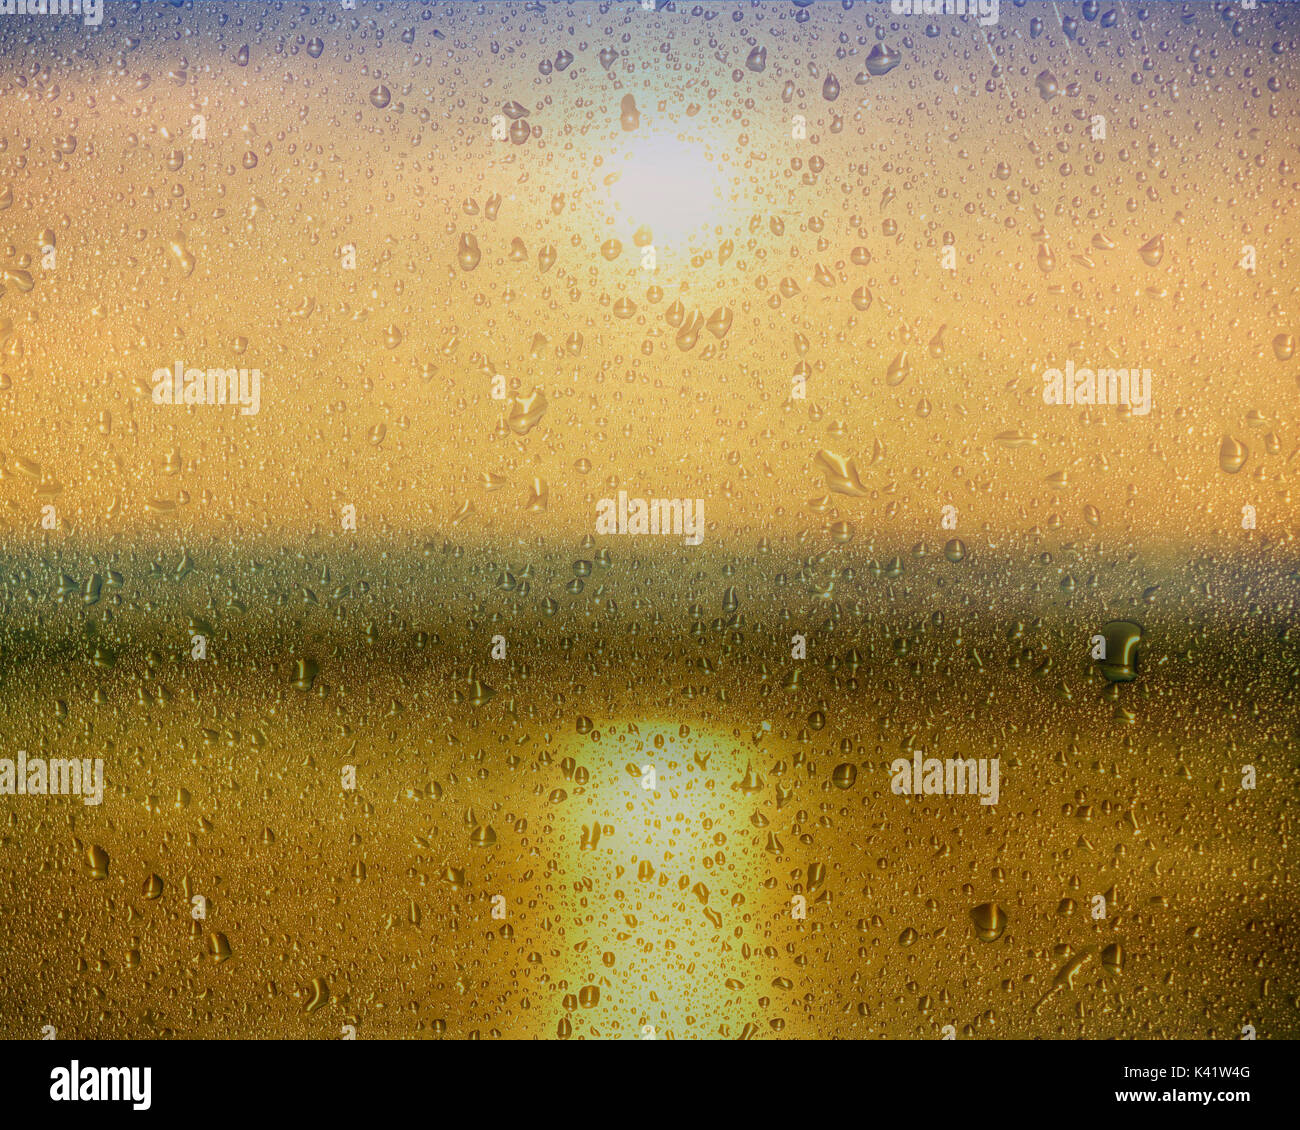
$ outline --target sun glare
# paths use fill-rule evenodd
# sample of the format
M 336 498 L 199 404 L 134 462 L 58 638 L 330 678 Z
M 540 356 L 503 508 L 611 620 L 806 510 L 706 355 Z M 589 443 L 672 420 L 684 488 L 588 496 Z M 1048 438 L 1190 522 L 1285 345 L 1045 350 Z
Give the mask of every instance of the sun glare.
M 610 188 L 610 207 L 618 225 L 627 227 L 629 234 L 644 226 L 650 229 L 658 252 L 680 249 L 720 221 L 724 201 L 722 173 L 707 154 L 707 146 L 701 141 L 666 135 L 637 136 L 629 141 L 626 150 L 611 164 L 620 177 Z

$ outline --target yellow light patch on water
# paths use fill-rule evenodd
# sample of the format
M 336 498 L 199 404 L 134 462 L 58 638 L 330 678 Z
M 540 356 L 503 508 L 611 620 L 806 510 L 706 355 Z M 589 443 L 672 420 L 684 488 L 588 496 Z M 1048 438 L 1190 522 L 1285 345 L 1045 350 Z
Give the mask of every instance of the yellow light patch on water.
M 790 959 L 776 954 L 771 942 L 790 916 L 789 896 L 775 884 L 764 885 L 768 868 L 752 838 L 752 816 L 771 804 L 737 791 L 734 752 L 721 737 L 707 732 L 669 739 L 659 749 L 613 726 L 610 740 L 574 751 L 580 767 L 589 768 L 590 777 L 563 803 L 556 831 L 564 847 L 563 872 L 575 879 L 558 885 L 563 911 L 572 925 L 564 937 L 564 969 L 570 984 L 593 984 L 598 991 L 600 1007 L 569 1018 L 568 1031 L 623 1038 L 741 1037 L 759 1029 L 787 1031 L 786 989 L 774 987 L 772 973 Z M 636 729 L 661 738 L 677 728 L 640 722 Z

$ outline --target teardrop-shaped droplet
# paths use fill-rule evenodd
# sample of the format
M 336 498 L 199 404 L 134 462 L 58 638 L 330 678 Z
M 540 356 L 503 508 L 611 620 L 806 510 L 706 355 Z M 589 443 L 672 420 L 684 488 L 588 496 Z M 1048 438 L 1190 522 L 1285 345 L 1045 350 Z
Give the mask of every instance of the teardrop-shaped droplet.
M 632 94 L 627 94 L 622 98 L 620 108 L 620 123 L 623 130 L 629 132 L 637 130 L 640 124 L 640 113 L 636 105 L 635 99 Z
M 705 326 L 713 336 L 719 339 L 724 338 L 731 328 L 733 320 L 733 312 L 728 308 L 718 307 L 710 316 Z
M 978 937 L 984 941 L 995 941 L 1004 933 L 1007 923 L 1007 914 L 996 902 L 987 902 L 974 907 L 970 913 Z
M 1229 474 L 1234 474 L 1240 471 L 1247 461 L 1249 454 L 1247 446 L 1230 436 L 1224 435 L 1219 452 L 1219 465 L 1222 471 Z
M 85 862 L 91 873 L 92 877 L 98 880 L 102 880 L 108 878 L 109 864 L 109 857 L 105 849 L 97 845 L 90 845 L 85 854 Z
M 894 69 L 901 61 L 901 54 L 885 45 L 877 43 L 868 55 L 865 65 L 868 74 L 874 77 L 884 76 Z
M 1163 235 L 1156 235 L 1139 249 L 1140 256 L 1145 264 L 1151 267 L 1157 266 L 1163 258 L 1164 250 Z

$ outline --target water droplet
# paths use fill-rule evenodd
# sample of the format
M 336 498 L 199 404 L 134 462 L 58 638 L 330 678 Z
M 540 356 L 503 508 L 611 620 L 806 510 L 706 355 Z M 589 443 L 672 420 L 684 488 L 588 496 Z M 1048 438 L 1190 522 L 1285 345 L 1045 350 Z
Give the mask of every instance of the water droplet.
M 472 271 L 478 266 L 481 259 L 481 253 L 475 236 L 470 233 L 461 233 L 457 254 L 457 260 L 461 268 L 466 271 Z
M 624 131 L 635 131 L 640 126 L 640 113 L 636 105 L 635 98 L 631 93 L 623 96 L 620 109 L 620 123 Z
M 870 76 L 879 77 L 886 75 L 901 63 L 901 54 L 878 42 L 873 47 L 866 60 L 865 67 Z
M 747 796 L 761 791 L 765 786 L 763 778 L 753 770 L 752 764 L 747 763 L 743 778 L 734 786 Z
M 528 396 L 519 396 L 512 401 L 511 408 L 507 417 L 507 424 L 516 435 L 525 435 L 537 425 L 546 413 L 549 405 L 542 389 L 534 388 Z
M 304 1012 L 310 1014 L 325 1006 L 330 1001 L 330 992 L 328 984 L 323 978 L 315 977 L 312 981 L 307 991 L 303 994 L 304 1000 Z
M 307 658 L 301 658 L 296 661 L 295 668 L 295 674 L 292 684 L 294 688 L 304 692 L 311 690 L 319 671 L 318 665 L 314 660 Z
M 91 873 L 92 877 L 98 880 L 107 879 L 109 870 L 109 855 L 103 848 L 97 845 L 91 845 L 85 853 L 85 862 Z
M 1008 920 L 1005 912 L 996 902 L 987 902 L 974 907 L 970 913 L 977 935 L 983 941 L 995 941 L 1004 933 Z
M 814 464 L 822 470 L 828 489 L 836 493 L 857 497 L 865 496 L 868 492 L 861 482 L 858 471 L 853 461 L 823 449 L 815 455 Z
M 1097 662 L 1102 673 L 1111 683 L 1130 682 L 1137 678 L 1138 646 L 1143 636 L 1143 628 L 1133 621 L 1113 621 L 1106 624 L 1101 631 L 1105 644 L 1105 658 Z
M 719 307 L 713 311 L 705 325 L 712 335 L 719 339 L 724 338 L 731 328 L 733 320 L 733 313 L 729 308 Z
M 1139 249 L 1140 256 L 1145 264 L 1151 267 L 1157 266 L 1162 260 L 1164 252 L 1163 235 L 1156 235 Z
M 1246 445 L 1230 436 L 1224 435 L 1219 452 L 1219 465 L 1222 471 L 1229 474 L 1235 474 L 1243 468 L 1249 457 L 1249 451 Z
M 189 277 L 193 272 L 196 265 L 196 257 L 187 247 L 185 235 L 178 231 L 168 245 L 169 250 L 184 276 Z

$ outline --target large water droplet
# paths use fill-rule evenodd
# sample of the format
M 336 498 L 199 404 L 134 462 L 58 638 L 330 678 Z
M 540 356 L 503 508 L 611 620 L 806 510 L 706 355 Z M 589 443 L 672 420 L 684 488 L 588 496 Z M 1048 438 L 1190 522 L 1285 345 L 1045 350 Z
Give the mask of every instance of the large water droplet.
M 1234 474 L 1240 471 L 1248 460 L 1249 451 L 1246 445 L 1230 436 L 1224 435 L 1219 452 L 1219 465 L 1222 471 L 1229 474 Z

